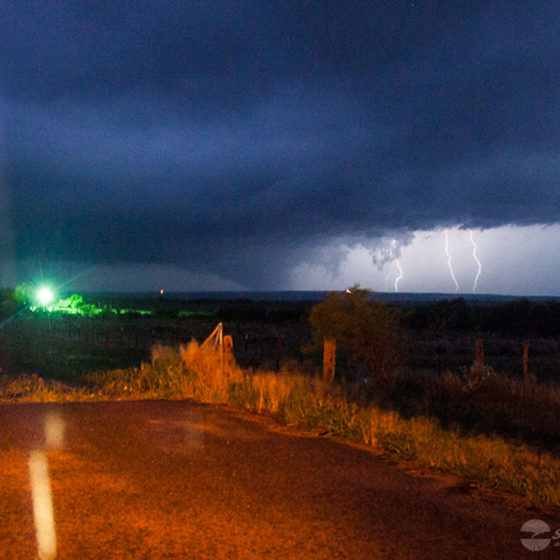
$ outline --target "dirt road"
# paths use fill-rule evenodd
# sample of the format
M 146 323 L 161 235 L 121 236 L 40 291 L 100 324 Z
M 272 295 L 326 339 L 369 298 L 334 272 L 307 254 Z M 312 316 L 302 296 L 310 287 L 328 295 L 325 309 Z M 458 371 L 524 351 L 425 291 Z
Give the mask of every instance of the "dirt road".
M 560 519 L 536 510 L 526 510 L 515 502 L 480 494 L 448 479 L 412 476 L 401 467 L 388 464 L 365 449 L 310 435 L 294 435 L 265 421 L 253 419 L 223 408 L 176 401 L 144 401 L 136 402 L 0 405 L 0 545 L 2 558 L 33 559 L 40 555 L 62 559 L 165 558 L 291 559 L 464 558 L 560 558 L 560 550 L 553 540 L 544 552 L 530 552 L 521 545 L 521 525 L 534 517 L 546 521 L 553 531 L 560 526 Z M 49 531 L 49 503 L 54 521 Z M 41 472 L 48 473 L 48 479 L 40 481 Z M 35 527 L 47 526 L 39 536 Z

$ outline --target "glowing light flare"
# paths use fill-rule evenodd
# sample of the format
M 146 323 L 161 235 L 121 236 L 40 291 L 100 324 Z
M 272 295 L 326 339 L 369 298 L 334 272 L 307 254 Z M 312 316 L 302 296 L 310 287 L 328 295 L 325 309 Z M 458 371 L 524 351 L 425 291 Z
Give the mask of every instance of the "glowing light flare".
M 32 495 L 33 510 L 37 541 L 38 553 L 39 560 L 50 560 L 55 558 L 57 547 L 52 498 L 46 453 L 39 451 L 33 451 L 30 456 L 29 462 L 29 466 Z
M 477 245 L 474 239 L 472 230 L 469 230 L 469 235 L 471 243 L 473 247 L 473 257 L 478 267 L 477 273 L 474 280 L 473 285 L 472 292 L 475 293 L 480 275 L 482 270 L 482 265 L 480 261 L 477 256 Z
M 445 242 L 445 253 L 447 257 L 447 263 L 450 275 L 452 279 L 455 286 L 455 293 L 459 292 L 459 285 L 455 276 L 452 265 L 452 261 L 451 256 L 449 250 L 449 240 L 448 231 L 447 228 L 444 232 Z
M 51 288 L 47 286 L 41 286 L 37 292 L 37 300 L 41 306 L 46 307 L 53 302 L 54 298 L 54 294 Z

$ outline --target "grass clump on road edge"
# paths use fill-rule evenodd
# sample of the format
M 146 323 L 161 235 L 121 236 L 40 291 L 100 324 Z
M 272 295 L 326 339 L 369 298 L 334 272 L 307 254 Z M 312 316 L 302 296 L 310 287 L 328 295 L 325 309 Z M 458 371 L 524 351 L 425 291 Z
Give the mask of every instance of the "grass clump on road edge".
M 82 388 L 77 388 L 66 384 L 51 380 L 46 381 L 41 377 L 35 374 L 28 375 L 24 374 L 14 378 L 14 377 L 6 375 L 0 375 L 0 402 L 53 402 L 86 400 L 95 396 L 94 394 Z
M 287 422 L 297 422 L 341 438 L 368 445 L 391 458 L 410 461 L 448 473 L 459 475 L 478 485 L 497 489 L 521 496 L 536 506 L 560 506 L 560 459 L 544 451 L 537 453 L 524 444 L 510 443 L 496 435 L 463 435 L 453 428 L 443 429 L 437 419 L 421 416 L 405 418 L 396 412 L 368 404 L 359 405 L 346 399 L 341 386 L 325 384 L 319 379 L 301 374 L 296 368 L 285 368 L 278 373 L 245 371 L 240 369 L 233 359 L 193 342 L 178 349 L 162 346 L 153 347 L 151 361 L 136 368 L 95 373 L 88 378 L 89 389 L 75 389 L 52 382 L 45 382 L 37 376 L 27 376 L 0 384 L 0 399 L 5 400 L 55 401 L 127 398 L 192 398 L 202 402 L 226 404 L 259 412 L 268 412 Z

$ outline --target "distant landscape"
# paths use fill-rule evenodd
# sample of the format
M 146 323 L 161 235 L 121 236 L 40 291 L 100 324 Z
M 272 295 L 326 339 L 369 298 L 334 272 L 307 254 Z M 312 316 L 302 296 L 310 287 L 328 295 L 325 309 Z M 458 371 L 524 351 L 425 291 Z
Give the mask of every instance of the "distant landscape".
M 0 398 L 5 401 L 80 400 L 155 398 L 194 398 L 199 401 L 225 403 L 316 427 L 334 435 L 380 448 L 391 458 L 413 461 L 464 476 L 475 483 L 525 496 L 533 504 L 560 506 L 560 301 L 554 298 L 454 297 L 435 294 L 370 294 L 356 287 L 343 293 L 297 292 L 162 294 L 66 294 L 43 306 L 10 290 L 2 291 L 2 328 L 0 332 Z M 233 342 L 232 352 L 201 344 L 218 325 Z M 331 379 L 323 368 L 323 341 L 336 339 L 336 365 Z
M 330 291 L 308 290 L 298 290 L 270 291 L 265 290 L 261 291 L 200 291 L 178 292 L 165 292 L 165 299 L 190 301 L 203 300 L 223 300 L 227 301 L 238 300 L 282 302 L 289 301 L 307 301 L 314 302 L 323 300 Z M 457 294 L 442 293 L 400 292 L 380 292 L 372 291 L 371 298 L 389 303 L 414 303 L 429 302 L 461 298 L 473 303 L 489 304 L 520 300 L 524 299 L 535 302 L 560 301 L 560 296 L 514 296 L 510 295 L 461 293 Z M 104 300 L 117 299 L 136 299 L 141 298 L 149 299 L 157 297 L 153 292 L 84 292 L 89 297 L 94 298 L 98 297 Z
M 16 338 L 36 331 L 36 341 L 51 338 L 61 344 L 76 346 L 87 343 L 89 350 L 81 355 L 74 353 L 64 358 L 80 370 L 83 362 L 92 362 L 89 367 L 98 367 L 88 356 L 95 347 L 100 358 L 111 364 L 111 349 L 119 346 L 117 365 L 128 365 L 145 359 L 152 345 L 156 343 L 176 345 L 189 342 L 192 337 L 202 341 L 218 322 L 223 322 L 225 331 L 233 336 L 235 354 L 240 363 L 257 367 L 277 367 L 289 359 L 308 363 L 318 357 L 301 351 L 310 343 L 309 310 L 327 296 L 327 292 L 313 291 L 257 292 L 213 292 L 171 293 L 162 295 L 121 293 L 83 294 L 81 309 L 92 306 L 97 312 L 73 313 L 36 309 L 32 312 L 11 300 L 11 292 L 6 290 L 2 304 L 4 359 L 15 367 L 34 367 L 39 372 L 63 379 L 73 378 L 77 373 L 43 359 L 30 358 L 28 345 L 24 356 L 19 355 Z M 437 373 L 441 367 L 443 371 L 471 365 L 474 355 L 474 339 L 484 338 L 486 362 L 498 371 L 513 377 L 520 377 L 522 341 L 531 339 L 530 372 L 541 381 L 560 380 L 558 337 L 560 333 L 560 298 L 535 297 L 517 298 L 513 296 L 397 293 L 372 293 L 370 298 L 401 309 L 408 340 L 407 367 L 413 370 L 432 370 Z M 338 373 L 342 378 L 353 373 L 343 369 Z M 72 294 L 57 295 L 62 302 Z

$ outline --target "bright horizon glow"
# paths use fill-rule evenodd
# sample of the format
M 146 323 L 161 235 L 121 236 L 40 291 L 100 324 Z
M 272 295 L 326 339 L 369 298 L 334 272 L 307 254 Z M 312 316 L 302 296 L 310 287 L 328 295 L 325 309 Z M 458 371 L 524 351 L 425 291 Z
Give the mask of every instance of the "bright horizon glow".
M 345 240 L 320 247 L 314 256 L 292 268 L 290 289 L 305 290 L 339 290 L 355 284 L 380 292 L 387 291 L 389 278 L 395 273 L 394 257 L 398 257 L 405 275 L 399 282 L 399 292 L 423 293 L 466 294 L 470 293 L 521 296 L 560 296 L 560 261 L 552 257 L 560 252 L 560 224 L 546 226 L 539 225 L 518 227 L 510 226 L 483 230 L 454 228 L 415 231 L 408 239 L 401 240 L 397 248 L 393 248 L 394 234 L 386 238 L 361 239 L 352 244 Z M 337 252 L 342 256 L 334 265 L 328 258 Z M 454 279 L 450 275 L 448 253 L 452 255 Z M 473 251 L 473 236 L 476 236 L 476 251 Z
M 560 223 L 548 226 L 538 225 L 518 227 L 508 226 L 483 230 L 470 228 L 448 227 L 449 252 L 453 259 L 453 270 L 459 287 L 458 292 L 449 272 L 444 229 L 422 230 L 407 233 L 391 232 L 384 237 L 334 237 L 296 254 L 286 254 L 284 274 L 270 283 L 245 286 L 222 274 L 222 270 L 202 272 L 177 263 L 126 263 L 106 264 L 59 262 L 47 264 L 50 277 L 72 279 L 63 284 L 68 292 L 86 293 L 93 292 L 153 293 L 159 295 L 163 284 L 166 293 L 211 292 L 294 291 L 315 290 L 321 291 L 342 290 L 358 284 L 378 292 L 394 291 L 394 281 L 402 274 L 397 287 L 399 292 L 454 294 L 486 294 L 495 295 L 560 297 L 560 260 L 554 257 L 560 253 Z M 21 265 L 22 281 L 37 274 L 34 262 Z M 395 261 L 398 257 L 400 270 Z

